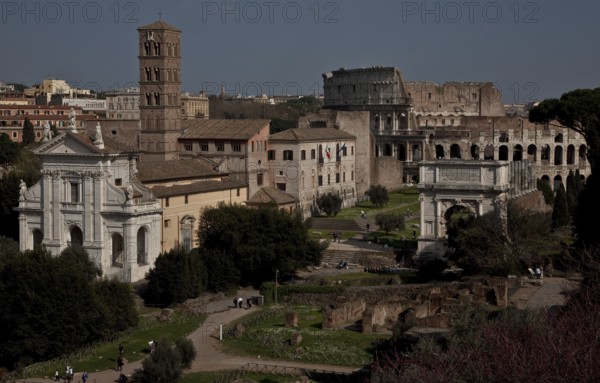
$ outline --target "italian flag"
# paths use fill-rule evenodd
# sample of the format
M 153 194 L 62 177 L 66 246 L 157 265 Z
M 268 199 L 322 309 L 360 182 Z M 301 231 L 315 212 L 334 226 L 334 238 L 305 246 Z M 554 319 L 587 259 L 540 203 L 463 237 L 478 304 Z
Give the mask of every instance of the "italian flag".
M 331 149 L 327 146 L 325 150 L 325 151 L 326 156 L 329 160 L 331 156 Z

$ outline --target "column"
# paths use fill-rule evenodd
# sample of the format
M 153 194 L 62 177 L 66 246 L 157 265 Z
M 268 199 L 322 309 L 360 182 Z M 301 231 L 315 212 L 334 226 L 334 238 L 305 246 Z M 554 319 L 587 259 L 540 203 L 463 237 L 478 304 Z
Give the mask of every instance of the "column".
M 83 227 L 83 239 L 84 243 L 89 243 L 94 241 L 93 234 L 93 225 L 92 221 L 94 216 L 95 216 L 92 201 L 93 203 L 92 180 L 90 172 L 86 172 L 83 177 L 82 194 L 82 198 L 84 210 L 83 221 L 82 225 Z
M 43 238 L 44 243 L 52 239 L 51 214 L 51 209 L 50 211 L 52 205 L 50 195 L 51 197 L 51 173 L 45 172 L 42 177 L 42 181 L 41 185 L 42 191 L 42 206 L 44 207 L 43 212 L 42 222 Z
M 28 239 L 29 235 L 28 230 L 27 220 L 26 216 L 22 213 L 20 213 L 19 216 L 19 247 L 20 251 L 24 251 L 28 249 Z

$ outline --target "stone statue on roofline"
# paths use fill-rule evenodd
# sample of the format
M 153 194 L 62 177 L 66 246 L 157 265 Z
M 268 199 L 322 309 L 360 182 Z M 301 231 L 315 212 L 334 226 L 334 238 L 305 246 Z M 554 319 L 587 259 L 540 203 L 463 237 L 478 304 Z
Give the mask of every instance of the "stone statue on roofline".
M 48 121 L 46 121 L 43 127 L 43 137 L 42 142 L 46 142 L 51 140 L 52 138 L 52 133 L 50 125 Z
M 74 109 L 75 108 L 71 108 L 69 113 L 68 116 L 68 127 L 69 127 L 71 132 L 73 133 L 77 133 L 76 126 L 76 115 Z

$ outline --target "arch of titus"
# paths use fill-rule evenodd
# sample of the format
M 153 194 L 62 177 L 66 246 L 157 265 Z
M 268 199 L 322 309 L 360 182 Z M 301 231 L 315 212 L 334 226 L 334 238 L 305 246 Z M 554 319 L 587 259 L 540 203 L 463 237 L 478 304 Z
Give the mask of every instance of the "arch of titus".
M 417 187 L 420 192 L 420 218 L 421 234 L 418 240 L 418 257 L 422 259 L 442 257 L 445 253 L 447 240 L 446 223 L 449 210 L 458 206 L 466 208 L 478 216 L 495 211 L 500 219 L 506 215 L 506 202 L 511 199 L 535 190 L 535 179 L 530 165 L 526 162 L 463 160 L 437 160 L 435 161 L 423 161 L 420 165 L 420 182 Z

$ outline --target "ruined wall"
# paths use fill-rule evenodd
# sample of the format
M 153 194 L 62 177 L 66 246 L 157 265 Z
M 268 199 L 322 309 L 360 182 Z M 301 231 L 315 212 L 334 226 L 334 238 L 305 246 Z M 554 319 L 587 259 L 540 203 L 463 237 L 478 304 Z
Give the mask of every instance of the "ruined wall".
M 323 307 L 323 316 L 322 329 L 333 329 L 358 320 L 361 319 L 362 315 L 366 308 L 366 304 L 364 300 L 359 298 L 351 298 L 340 296 L 336 298 L 335 303 Z
M 372 184 L 379 184 L 386 187 L 388 191 L 393 190 L 397 190 L 401 188 L 403 184 L 403 166 L 402 162 L 395 158 L 390 156 L 380 157 L 374 158 L 375 162 L 372 174 Z
M 552 211 L 552 205 L 546 204 L 543 195 L 542 191 L 535 191 L 528 194 L 514 199 L 513 203 L 520 207 L 520 208 L 542 213 L 548 213 Z

